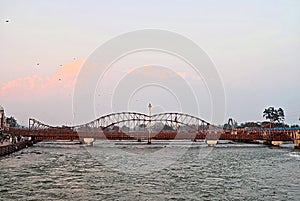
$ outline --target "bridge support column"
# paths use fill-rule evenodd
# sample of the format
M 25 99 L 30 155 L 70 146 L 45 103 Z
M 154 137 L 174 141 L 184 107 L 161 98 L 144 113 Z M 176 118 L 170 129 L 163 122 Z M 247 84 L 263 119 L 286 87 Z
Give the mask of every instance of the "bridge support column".
M 294 140 L 293 144 L 294 142 L 294 148 L 296 149 L 300 149 L 300 139 L 295 139 L 297 140 Z
M 84 143 L 88 145 L 89 146 L 93 146 L 93 142 L 96 140 L 93 138 L 83 138 Z
M 213 146 L 217 144 L 218 140 L 206 140 L 206 142 L 209 146 Z
M 271 141 L 271 144 L 275 146 L 279 146 L 282 145 L 283 141 Z
M 294 140 L 293 141 L 295 150 L 296 149 L 300 149 L 300 131 L 299 130 L 294 133 L 293 134 L 293 138 Z

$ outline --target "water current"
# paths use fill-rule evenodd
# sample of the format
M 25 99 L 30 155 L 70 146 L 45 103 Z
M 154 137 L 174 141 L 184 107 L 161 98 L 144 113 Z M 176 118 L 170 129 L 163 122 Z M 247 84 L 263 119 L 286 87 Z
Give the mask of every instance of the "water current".
M 145 200 L 300 200 L 300 151 L 295 150 L 288 146 L 284 148 L 274 148 L 259 144 L 227 143 L 209 147 L 204 142 L 173 141 L 175 142 L 156 141 L 149 145 L 143 143 L 119 141 L 96 141 L 93 147 L 78 144 L 62 143 L 40 143 L 11 155 L 0 158 L 0 200 Z

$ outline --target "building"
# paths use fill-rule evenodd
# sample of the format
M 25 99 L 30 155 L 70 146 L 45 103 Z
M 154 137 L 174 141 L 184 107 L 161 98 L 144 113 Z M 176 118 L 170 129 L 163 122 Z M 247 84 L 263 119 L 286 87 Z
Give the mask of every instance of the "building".
M 1 131 L 4 127 L 5 121 L 4 111 L 4 108 L 0 105 L 0 129 Z

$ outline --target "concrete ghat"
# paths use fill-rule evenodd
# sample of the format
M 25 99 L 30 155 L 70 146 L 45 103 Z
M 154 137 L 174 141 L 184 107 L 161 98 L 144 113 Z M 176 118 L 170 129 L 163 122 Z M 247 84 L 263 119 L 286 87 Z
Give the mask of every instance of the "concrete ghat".
M 10 144 L 2 145 L 0 147 L 0 156 L 2 156 L 10 154 L 18 151 L 22 149 L 26 148 L 30 146 L 32 146 L 32 142 L 30 141 L 22 141 L 14 144 Z

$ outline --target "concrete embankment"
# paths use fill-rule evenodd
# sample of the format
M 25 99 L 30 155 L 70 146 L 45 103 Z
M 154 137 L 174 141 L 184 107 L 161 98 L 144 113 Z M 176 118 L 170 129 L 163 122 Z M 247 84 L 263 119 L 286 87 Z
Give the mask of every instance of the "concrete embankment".
M 0 156 L 4 156 L 18 151 L 27 147 L 32 146 L 32 142 L 30 141 L 23 141 L 16 143 L 12 144 L 2 145 L 0 147 Z

